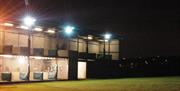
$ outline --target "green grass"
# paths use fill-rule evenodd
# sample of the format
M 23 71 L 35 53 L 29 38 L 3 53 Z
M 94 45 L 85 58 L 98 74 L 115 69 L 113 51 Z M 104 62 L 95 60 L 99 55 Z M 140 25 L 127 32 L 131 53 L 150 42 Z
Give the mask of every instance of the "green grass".
M 21 84 L 5 85 L 1 85 L 0 87 L 0 91 L 180 91 L 180 77 L 152 77 L 150 78 L 128 78 L 110 79 L 93 79 L 77 81 L 63 81 L 49 82 L 35 83 Z

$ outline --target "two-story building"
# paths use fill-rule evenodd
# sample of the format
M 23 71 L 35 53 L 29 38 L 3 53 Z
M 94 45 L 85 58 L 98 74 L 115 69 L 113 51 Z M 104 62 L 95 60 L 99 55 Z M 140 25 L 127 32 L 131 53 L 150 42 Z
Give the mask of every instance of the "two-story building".
M 99 34 L 94 33 L 88 34 L 83 33 L 81 34 L 76 34 L 76 36 L 67 36 L 61 32 L 58 31 L 63 31 L 62 29 L 36 26 L 31 29 L 23 25 L 11 22 L 0 22 L 0 82 L 9 81 L 34 81 L 53 80 L 57 80 L 80 79 L 86 79 L 87 61 L 95 61 L 98 59 L 109 58 L 109 60 L 119 60 L 120 50 L 119 52 L 120 40 L 112 38 L 111 40 L 106 40 Z M 28 43 L 28 39 L 30 39 L 30 44 Z M 27 52 L 30 51 L 30 55 L 29 52 Z

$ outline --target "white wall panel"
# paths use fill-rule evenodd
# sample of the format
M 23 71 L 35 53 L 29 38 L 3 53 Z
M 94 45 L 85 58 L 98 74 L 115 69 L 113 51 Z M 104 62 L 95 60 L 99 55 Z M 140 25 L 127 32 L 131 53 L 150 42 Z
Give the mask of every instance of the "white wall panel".
M 16 47 L 18 46 L 18 34 L 14 33 L 5 32 L 5 45 L 12 45 Z
M 28 47 L 28 36 L 23 34 L 20 34 L 19 37 L 19 46 L 22 47 Z
M 97 53 L 95 54 L 99 53 L 99 43 L 97 42 L 89 42 L 88 47 L 89 47 L 89 51 L 88 49 L 89 53 Z
M 32 42 L 32 47 L 35 48 L 44 48 L 44 38 L 43 37 L 33 36 L 32 39 L 33 39 Z
M 68 78 L 68 67 L 69 69 L 68 65 L 69 61 L 68 63 L 68 59 L 64 58 L 60 58 L 56 59 L 58 60 L 58 78 L 57 76 L 58 79 L 67 80 Z
M 4 52 L 3 51 L 3 33 L 4 32 L 0 31 L 0 53 Z
M 78 79 L 86 79 L 86 69 L 87 63 L 85 62 L 78 62 Z

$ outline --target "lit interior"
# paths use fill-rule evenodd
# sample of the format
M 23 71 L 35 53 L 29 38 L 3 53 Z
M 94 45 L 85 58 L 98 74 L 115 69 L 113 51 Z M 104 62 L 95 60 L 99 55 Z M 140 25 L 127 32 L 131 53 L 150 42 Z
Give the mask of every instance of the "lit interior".
M 40 79 L 34 79 L 34 73 L 42 73 L 43 75 L 43 80 L 53 80 L 53 78 L 54 76 L 55 77 L 58 79 L 68 79 L 68 59 L 66 58 L 61 58 L 45 57 L 31 56 L 30 59 L 30 80 L 35 81 Z M 28 71 L 28 58 L 27 56 L 23 56 L 7 55 L 0 55 L 0 77 L 0 81 L 4 81 L 1 78 L 2 78 L 2 74 L 9 73 L 13 74 L 12 75 L 11 80 L 14 81 L 25 81 L 20 78 L 20 74 L 22 74 L 22 73 L 27 75 Z M 52 79 L 50 79 L 50 75 L 51 77 Z M 57 77 L 55 75 L 56 75 L 57 73 Z
M 78 62 L 78 79 L 86 79 L 86 69 L 87 63 L 85 62 Z

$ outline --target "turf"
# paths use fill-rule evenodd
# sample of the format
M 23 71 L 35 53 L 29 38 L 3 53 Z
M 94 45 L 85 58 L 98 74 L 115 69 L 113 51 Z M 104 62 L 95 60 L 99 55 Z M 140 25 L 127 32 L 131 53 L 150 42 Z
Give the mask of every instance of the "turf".
M 110 79 L 93 79 L 77 81 L 61 81 L 51 82 L 33 83 L 19 84 L 5 85 L 1 85 L 0 87 L 0 91 L 180 91 L 180 77 L 150 77 L 148 78 L 128 78 Z

